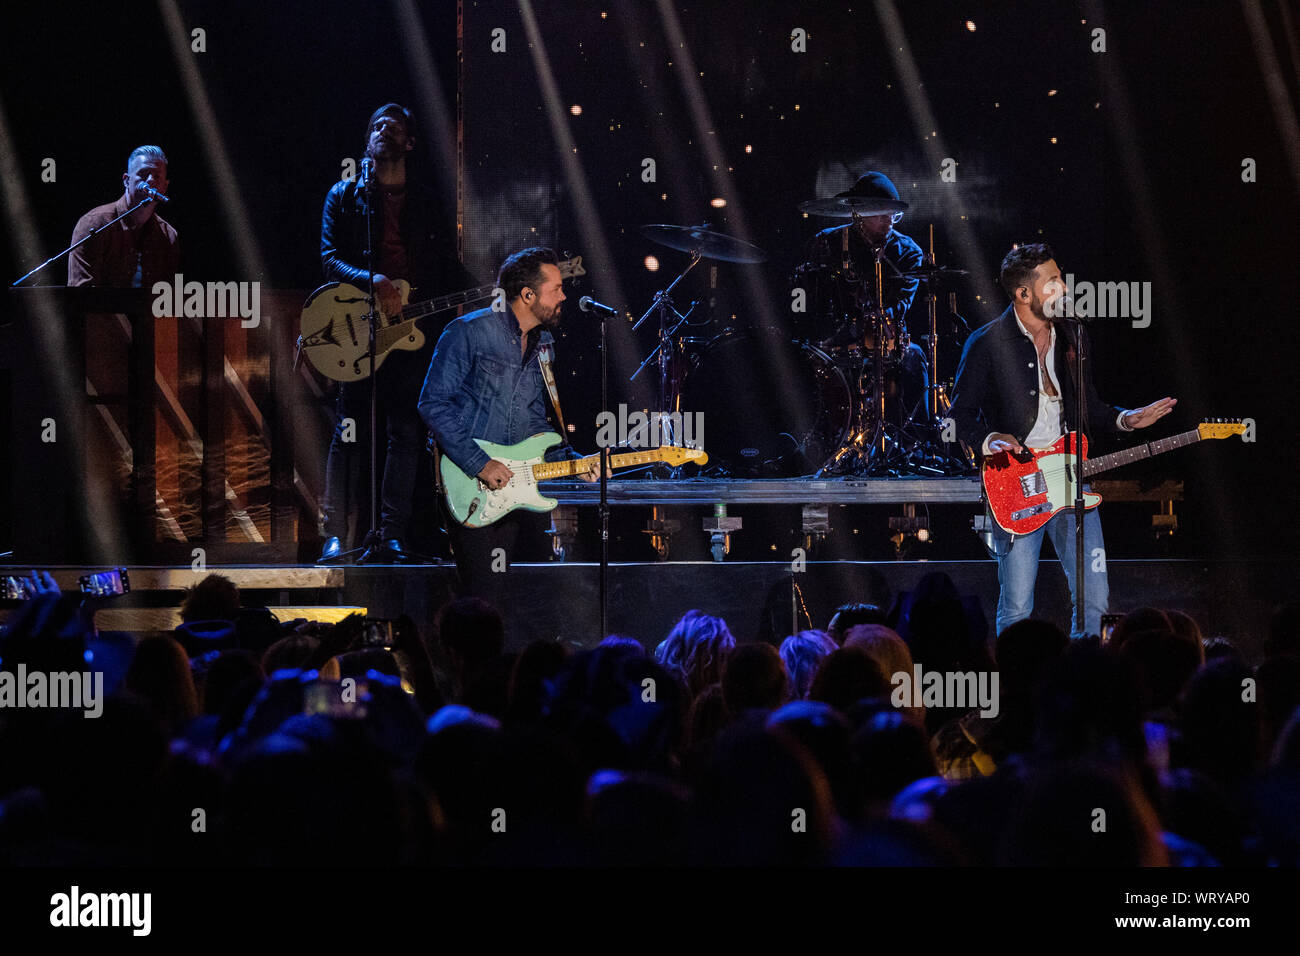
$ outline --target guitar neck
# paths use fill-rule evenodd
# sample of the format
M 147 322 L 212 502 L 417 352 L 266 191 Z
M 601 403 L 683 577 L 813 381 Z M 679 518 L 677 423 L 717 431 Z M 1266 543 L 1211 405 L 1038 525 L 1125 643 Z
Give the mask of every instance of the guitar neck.
M 1194 429 L 1187 432 L 1124 449 L 1107 455 L 1085 461 L 1084 466 L 1084 476 L 1087 477 L 1120 466 L 1178 449 L 1202 440 L 1199 430 Z
M 396 314 L 385 321 L 385 328 L 407 323 L 458 306 L 493 297 L 497 291 L 497 286 L 482 286 L 477 288 L 467 290 L 405 306 Z M 585 275 L 586 271 L 582 266 L 582 256 L 577 256 L 557 263 L 563 279 Z
M 397 324 L 416 320 L 464 304 L 491 297 L 496 289 L 492 286 L 484 286 L 404 306 L 398 315 L 394 315 L 390 324 Z
M 539 481 L 557 479 L 587 473 L 600 456 L 594 455 L 579 459 L 539 463 L 532 466 L 535 479 Z M 653 464 L 664 459 L 657 449 L 611 455 L 609 461 L 611 469 L 624 468 L 639 465 Z

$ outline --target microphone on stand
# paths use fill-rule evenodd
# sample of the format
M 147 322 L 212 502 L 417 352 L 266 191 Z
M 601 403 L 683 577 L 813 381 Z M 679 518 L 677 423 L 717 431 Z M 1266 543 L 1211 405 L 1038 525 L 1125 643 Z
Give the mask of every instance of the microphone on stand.
M 589 296 L 583 296 L 579 301 L 579 307 L 582 311 L 597 315 L 608 317 L 615 317 L 619 315 L 618 309 L 608 306 L 596 301 Z
M 361 162 L 361 169 L 358 184 L 358 189 L 363 191 L 369 195 L 371 181 L 374 169 L 374 160 L 369 156 L 364 156 Z
M 148 194 L 153 200 L 161 202 L 168 202 L 170 198 L 165 195 L 146 183 L 140 183 L 138 188 Z
M 1057 299 L 1050 312 L 1049 318 L 1075 324 L 1083 324 L 1088 322 L 1090 317 L 1076 314 L 1073 296 L 1067 292 Z

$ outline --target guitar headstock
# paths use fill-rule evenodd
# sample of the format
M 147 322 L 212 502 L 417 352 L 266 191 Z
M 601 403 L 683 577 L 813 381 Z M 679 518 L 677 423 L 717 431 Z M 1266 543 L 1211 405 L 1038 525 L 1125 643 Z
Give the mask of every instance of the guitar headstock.
M 708 462 L 708 455 L 703 449 L 671 445 L 662 445 L 658 450 L 662 461 L 675 467 L 692 462 L 702 466 Z
M 576 256 L 561 261 L 557 264 L 563 279 L 567 279 L 579 277 L 587 274 L 585 269 L 582 264 L 582 256 Z
M 1244 434 L 1247 428 L 1241 419 L 1216 418 L 1203 420 L 1197 428 L 1201 440 L 1218 439 L 1223 439 Z

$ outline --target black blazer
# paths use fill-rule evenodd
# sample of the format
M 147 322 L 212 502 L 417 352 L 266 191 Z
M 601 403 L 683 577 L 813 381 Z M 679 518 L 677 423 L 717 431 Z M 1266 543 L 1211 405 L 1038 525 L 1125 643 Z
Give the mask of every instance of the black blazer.
M 1022 442 L 1037 420 L 1039 375 L 1037 352 L 1032 342 L 1021 332 L 1013 309 L 1010 305 L 1001 316 L 976 330 L 965 343 L 949 410 L 958 436 L 978 454 L 988 433 L 995 432 L 1009 433 Z M 1076 428 L 1073 342 L 1076 328 L 1058 322 L 1055 349 L 1055 368 L 1060 386 L 1066 427 L 1069 431 Z M 1123 409 L 1103 403 L 1097 395 L 1091 375 L 1092 353 L 1085 333 L 1085 392 L 1088 420 L 1083 431 L 1089 437 L 1119 433 L 1116 420 Z

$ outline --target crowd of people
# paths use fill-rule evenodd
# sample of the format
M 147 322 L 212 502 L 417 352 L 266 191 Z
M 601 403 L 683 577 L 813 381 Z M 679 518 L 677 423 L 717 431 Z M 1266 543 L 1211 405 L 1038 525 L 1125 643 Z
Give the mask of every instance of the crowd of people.
M 613 634 L 591 649 L 546 639 L 510 649 L 498 610 L 478 598 L 458 598 L 440 609 L 433 633 L 422 635 L 410 620 L 280 623 L 266 609 L 246 608 L 230 580 L 212 574 L 188 593 L 174 634 L 98 634 L 78 599 L 46 588 L 13 612 L 0 639 L 0 675 L 100 671 L 104 695 L 99 717 L 64 708 L 0 706 L 0 862 L 10 865 L 715 865 L 1297 865 L 1300 856 L 1300 603 L 1281 606 L 1249 658 L 1224 638 L 1205 640 L 1192 617 L 1149 607 L 1129 613 L 1107 640 L 1077 639 L 1043 620 L 1020 620 L 989 642 L 970 628 L 960 597 L 941 576 L 894 609 L 846 603 L 826 625 L 770 643 L 738 641 L 721 618 L 689 609 L 662 640 Z M 997 674 L 995 707 L 898 697 L 900 676 L 927 671 Z

